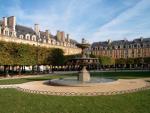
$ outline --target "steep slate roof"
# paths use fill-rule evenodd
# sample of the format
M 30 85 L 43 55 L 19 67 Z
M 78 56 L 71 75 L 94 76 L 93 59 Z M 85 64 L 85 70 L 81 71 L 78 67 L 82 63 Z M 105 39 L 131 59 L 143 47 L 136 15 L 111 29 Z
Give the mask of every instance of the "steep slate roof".
M 141 41 L 144 42 L 150 42 L 150 38 L 140 38 L 132 40 L 137 43 L 140 43 Z
M 141 42 L 146 43 L 150 43 L 150 38 L 141 38 L 143 39 L 139 38 L 137 39 L 132 40 L 134 41 L 122 40 L 113 41 L 110 43 L 112 46 L 117 45 L 123 45 L 128 44 L 141 43 Z M 101 46 L 105 47 L 109 45 L 107 41 L 103 41 L 105 42 L 94 42 L 91 47 L 93 47 L 91 48 Z
M 70 39 L 70 43 L 74 43 L 77 44 L 78 42 L 76 40 Z
M 32 35 L 36 35 L 36 32 L 31 28 L 26 26 L 20 25 L 16 25 L 15 28 L 17 37 L 21 36 L 19 35 L 24 35 L 28 34 Z M 40 32 L 40 38 L 44 38 L 45 34 L 45 32 L 41 31 Z M 77 44 L 78 42 L 76 40 L 70 39 L 70 43 L 72 43 Z M 58 38 L 56 36 L 49 34 L 52 39 L 56 40 Z M 2 24 L 2 20 L 0 20 L 0 27 Z
M 34 30 L 32 28 L 20 25 L 16 25 L 15 27 L 17 34 L 17 36 L 22 35 L 28 34 L 33 35 L 35 35 L 36 34 Z

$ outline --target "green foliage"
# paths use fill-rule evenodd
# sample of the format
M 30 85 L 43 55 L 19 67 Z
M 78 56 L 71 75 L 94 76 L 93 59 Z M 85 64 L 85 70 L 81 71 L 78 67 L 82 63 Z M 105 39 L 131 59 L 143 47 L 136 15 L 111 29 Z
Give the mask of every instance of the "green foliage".
M 51 49 L 42 47 L 37 47 L 39 48 L 35 48 L 37 49 L 38 59 L 38 64 L 43 64 L 46 65 L 51 63 L 49 62 L 48 59 L 51 54 Z
M 146 64 L 150 63 L 150 57 L 145 57 L 147 58 L 131 58 L 123 59 L 125 58 L 116 59 L 116 64 L 141 64 L 146 63 Z
M 9 65 L 13 64 L 13 61 L 11 55 L 9 45 L 8 47 L 9 44 L 2 41 L 0 41 L 0 65 Z
M 134 64 L 134 59 L 132 58 L 128 58 L 127 60 L 126 58 L 126 63 L 129 64 Z
M 96 56 L 91 53 L 90 56 L 92 58 L 96 58 Z
M 106 56 L 100 56 L 99 59 L 100 64 L 105 65 L 111 65 L 115 64 L 115 60 L 110 57 Z
M 135 58 L 134 61 L 135 64 L 140 64 L 144 63 L 144 59 L 142 58 Z
M 150 65 L 150 57 L 146 57 L 148 58 L 144 58 L 144 63 L 149 63 Z
M 65 59 L 63 50 L 58 48 L 53 48 L 55 49 L 51 49 L 51 51 L 48 56 L 47 59 L 47 63 L 48 63 L 54 66 L 59 66 L 64 64 Z
M 65 57 L 65 61 L 63 62 L 67 63 L 70 59 L 81 57 L 81 54 L 76 54 L 74 55 L 66 55 Z
M 122 58 L 118 59 L 117 58 L 115 62 L 117 63 L 115 64 L 126 64 L 126 59 Z
M 1 47 L 0 56 L 0 64 L 3 65 L 34 65 L 35 63 L 35 53 L 34 55 L 35 51 L 35 47 L 32 46 L 27 44 L 21 44 L 10 42 L 0 42 L 0 49 Z
M 26 44 L 21 44 L 10 42 L 6 42 L 0 41 L 0 65 L 37 65 L 35 64 L 42 65 L 52 64 L 55 65 L 62 65 L 64 63 L 64 59 L 63 50 L 59 49 L 52 49 L 44 47 L 38 47 Z

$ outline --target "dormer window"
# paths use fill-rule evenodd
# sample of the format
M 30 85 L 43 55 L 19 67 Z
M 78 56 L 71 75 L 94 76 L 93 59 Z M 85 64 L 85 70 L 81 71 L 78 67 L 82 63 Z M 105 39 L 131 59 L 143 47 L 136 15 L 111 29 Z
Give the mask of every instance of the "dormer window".
M 23 35 L 20 35 L 19 38 L 22 39 L 23 39 Z
M 125 44 L 124 47 L 125 48 L 127 48 Z
M 26 40 L 30 40 L 30 35 L 28 34 L 26 34 Z
M 136 48 L 137 46 L 135 43 L 134 47 Z
M 141 43 L 141 47 L 144 47 L 143 43 L 142 45 Z

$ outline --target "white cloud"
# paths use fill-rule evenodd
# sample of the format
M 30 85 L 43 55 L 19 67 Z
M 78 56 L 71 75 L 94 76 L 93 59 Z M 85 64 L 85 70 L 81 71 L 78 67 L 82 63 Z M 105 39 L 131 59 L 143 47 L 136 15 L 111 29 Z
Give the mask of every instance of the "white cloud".
M 95 37 L 91 40 L 98 41 L 103 40 L 103 41 L 108 39 L 109 38 L 113 39 L 111 40 L 118 39 L 123 39 L 125 37 L 132 39 L 136 37 L 140 37 L 140 34 L 145 36 L 150 35 L 150 34 L 145 31 L 142 31 L 140 30 L 145 28 L 143 27 L 145 27 L 143 23 L 139 23 L 142 22 L 141 20 L 145 19 L 145 24 L 146 23 L 149 23 L 150 15 L 145 15 L 146 17 L 144 17 L 140 16 L 144 13 L 145 9 L 150 8 L 150 1 L 146 0 L 141 0 L 143 1 L 138 2 L 134 7 L 130 8 L 124 12 L 108 23 L 98 29 L 97 32 L 94 33 L 92 37 Z M 136 30 L 138 29 L 136 28 L 140 26 L 140 27 L 142 29 Z M 143 32 L 145 32 L 145 35 L 144 34 Z M 137 24 L 134 23 L 138 22 L 137 23 Z M 144 18 L 148 18 L 146 19 Z M 143 33 L 140 33 L 141 32 Z
M 52 32 L 51 33 L 55 35 L 56 31 L 59 30 L 63 30 L 68 33 L 72 35 L 74 38 L 79 37 L 82 32 L 83 32 L 85 28 L 86 27 L 82 25 L 78 26 L 71 26 L 71 23 L 74 23 L 74 18 L 78 18 L 76 16 L 79 12 L 79 10 L 81 14 L 82 13 L 85 11 L 86 11 L 90 4 L 88 4 L 82 5 L 85 3 L 78 0 L 73 0 L 67 3 L 67 1 L 65 8 L 64 6 L 60 6 L 60 7 L 64 7 L 64 11 L 60 12 L 62 13 L 56 11 L 57 9 L 53 9 L 58 7 L 51 7 L 48 5 L 44 7 L 45 8 L 41 10 L 41 8 L 33 10 L 29 12 L 22 8 L 21 5 L 21 0 L 14 0 L 14 4 L 10 7 L 6 8 L 5 11 L 6 11 L 8 15 L 13 15 L 17 17 L 17 24 L 21 24 L 26 25 L 30 27 L 34 27 L 32 26 L 36 23 L 40 24 L 40 26 L 42 30 L 48 29 Z M 80 1 L 81 4 L 79 4 L 84 6 L 80 7 L 78 3 Z M 62 8 L 58 9 L 59 11 Z M 78 38 L 79 39 L 82 37 Z
M 96 4 L 98 4 L 100 8 L 101 6 L 100 2 L 103 2 L 103 0 L 98 0 L 93 2 L 93 0 L 83 0 L 85 1 L 77 0 L 70 0 L 63 1 L 65 0 L 59 0 L 58 4 L 51 5 L 51 1 L 50 1 L 45 5 L 47 6 L 43 6 L 40 8 L 34 9 L 34 5 L 32 9 L 32 10 L 29 11 L 20 6 L 22 2 L 21 0 L 14 0 L 14 4 L 10 7 L 8 7 L 4 10 L 9 14 L 7 15 L 15 15 L 17 18 L 17 23 L 20 24 L 26 25 L 32 27 L 36 23 L 40 24 L 42 30 L 49 29 L 54 36 L 57 30 L 63 30 L 67 33 L 71 34 L 72 37 L 78 41 L 80 41 L 82 37 L 88 38 L 90 42 L 103 40 L 107 40 L 108 38 L 117 39 L 127 37 L 131 37 L 136 38 L 134 37 L 140 34 L 143 35 L 143 31 L 141 31 L 141 33 L 137 30 L 139 26 L 138 26 L 134 24 L 135 28 L 133 28 L 132 23 L 130 24 L 131 28 L 128 28 L 128 22 L 132 21 L 130 20 L 137 17 L 138 15 L 143 20 L 145 19 L 145 22 L 147 22 L 147 18 L 142 18 L 141 15 L 142 11 L 146 8 L 149 7 L 150 3 L 148 0 L 142 0 L 133 7 L 129 9 L 122 13 L 111 21 L 95 30 L 97 28 L 93 25 L 99 25 L 100 20 L 101 22 L 103 18 L 104 19 L 110 20 L 110 18 L 114 13 L 117 9 L 118 8 L 113 9 L 112 11 L 111 6 L 107 6 L 107 9 L 102 9 L 106 6 L 102 6 L 104 7 L 96 11 L 96 9 L 89 12 L 89 9 L 94 9 Z M 135 3 L 136 0 L 133 0 L 134 2 L 130 2 L 131 0 L 127 0 L 127 2 L 124 2 L 125 6 L 128 6 L 134 3 Z M 142 27 L 146 26 L 140 19 L 140 23 L 137 23 Z M 91 26 L 94 26 L 95 28 L 92 29 Z M 145 36 L 149 34 L 145 32 Z M 103 12 L 106 10 L 108 13 Z M 149 25 L 150 27 L 150 22 Z

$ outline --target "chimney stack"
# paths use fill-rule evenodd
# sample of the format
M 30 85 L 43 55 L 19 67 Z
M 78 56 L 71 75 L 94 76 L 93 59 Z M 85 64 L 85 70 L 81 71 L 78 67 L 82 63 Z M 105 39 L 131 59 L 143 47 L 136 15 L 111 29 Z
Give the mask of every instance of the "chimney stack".
M 61 41 L 61 33 L 58 29 L 57 34 L 57 40 Z
M 14 16 L 10 16 L 12 17 L 8 17 L 8 27 L 13 31 L 15 31 L 16 21 L 16 17 Z
M 111 44 L 111 39 L 108 39 L 108 44 Z
M 65 34 L 63 30 L 61 33 L 61 41 L 65 42 Z
M 50 38 L 50 34 L 48 29 L 47 31 L 46 29 L 45 34 L 48 40 Z
M 7 18 L 5 17 L 3 17 L 3 26 L 6 27 L 7 25 Z
M 39 24 L 35 24 L 34 27 L 34 31 L 35 31 L 37 35 L 39 35 L 40 27 L 39 29 Z
M 70 42 L 69 35 L 69 34 L 66 35 L 67 41 L 68 42 Z

